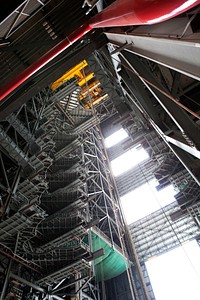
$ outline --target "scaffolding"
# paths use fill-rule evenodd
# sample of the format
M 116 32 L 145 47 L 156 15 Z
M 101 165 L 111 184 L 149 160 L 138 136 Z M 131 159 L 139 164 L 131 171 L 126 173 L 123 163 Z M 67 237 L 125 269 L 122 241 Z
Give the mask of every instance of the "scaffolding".
M 129 257 L 128 243 L 125 238 L 126 233 L 118 197 L 110 171 L 101 131 L 99 124 L 111 114 L 110 110 L 105 105 L 112 106 L 110 99 L 99 104 L 93 109 L 84 109 L 79 102 L 80 87 L 76 81 L 70 80 L 54 91 L 47 87 L 25 104 L 20 110 L 9 116 L 1 129 L 4 151 L 1 156 L 8 156 L 0 161 L 5 170 L 4 175 L 4 183 L 10 203 L 6 203 L 6 191 L 3 198 L 4 208 L 3 212 L 5 218 L 0 227 L 1 235 L 0 240 L 3 245 L 9 249 L 7 257 L 17 256 L 18 261 L 22 262 L 32 270 L 28 274 L 22 272 L 21 281 L 26 280 L 31 285 L 36 284 L 36 289 L 42 289 L 54 297 L 59 290 L 59 295 L 68 293 L 72 297 L 100 300 L 99 285 L 104 286 L 106 278 L 119 275 L 126 270 L 131 290 L 134 284 L 130 269 L 132 262 Z M 14 188 L 10 195 L 6 185 L 10 184 L 6 160 L 15 160 L 16 168 L 19 164 L 18 176 Z M 112 275 L 109 268 L 115 268 L 107 263 L 117 259 L 119 266 Z M 12 261 L 12 273 L 17 272 L 17 260 Z M 109 269 L 104 271 L 105 262 Z

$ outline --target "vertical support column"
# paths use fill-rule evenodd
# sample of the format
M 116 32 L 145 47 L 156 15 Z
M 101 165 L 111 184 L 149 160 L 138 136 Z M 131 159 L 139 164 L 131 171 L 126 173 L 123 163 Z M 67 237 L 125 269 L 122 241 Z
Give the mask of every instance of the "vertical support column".
M 4 216 L 7 212 L 11 199 L 12 195 L 15 194 L 16 191 L 19 183 L 20 178 L 21 166 L 19 166 L 16 172 L 13 182 L 11 189 L 4 205 L 4 209 L 2 215 Z
M 12 259 L 10 259 L 8 265 L 6 272 L 6 274 L 3 287 L 1 294 L 0 300 L 4 300 L 5 298 L 6 292 L 8 285 L 10 274 L 11 269 L 12 265 Z
M 75 285 L 76 300 L 82 300 L 82 292 L 81 285 L 82 281 L 80 280 L 81 276 L 81 274 L 77 274 L 75 277 L 76 281 L 77 281 Z
M 108 187 L 110 195 L 112 202 L 112 206 L 116 223 L 117 227 L 117 230 L 119 237 L 120 244 L 124 257 L 128 257 L 128 255 L 125 243 L 121 226 L 122 221 L 125 227 L 125 219 L 123 216 L 122 209 L 120 206 L 119 197 L 116 186 L 115 181 L 111 173 L 110 178 L 107 171 L 106 174 L 106 178 L 108 183 Z M 137 292 L 133 278 L 131 270 L 129 267 L 126 267 L 126 272 L 129 284 L 132 300 L 139 300 L 138 297 Z M 110 170 L 112 168 L 110 167 L 108 155 L 103 140 L 103 135 L 101 131 L 101 130 L 100 126 L 98 129 L 100 137 L 102 141 L 103 151 L 106 159 L 102 160 L 105 167 L 105 171 L 107 166 L 105 165 L 107 160 L 107 163 Z M 121 213 L 119 217 L 114 201 L 115 200 L 118 204 L 121 209 L 120 210 Z M 111 188 L 111 181 L 113 185 Z M 146 299 L 149 300 L 149 298 Z M 125 230 L 126 232 L 126 227 Z
M 3 287 L 1 295 L 0 300 L 4 300 L 5 298 L 6 291 L 7 289 L 10 276 L 11 269 L 13 260 L 11 259 L 13 258 L 10 258 L 8 266 L 6 272 L 6 274 Z M 20 233 L 18 232 L 16 239 L 15 249 L 14 250 L 14 254 L 16 253 L 18 245 L 19 235 Z

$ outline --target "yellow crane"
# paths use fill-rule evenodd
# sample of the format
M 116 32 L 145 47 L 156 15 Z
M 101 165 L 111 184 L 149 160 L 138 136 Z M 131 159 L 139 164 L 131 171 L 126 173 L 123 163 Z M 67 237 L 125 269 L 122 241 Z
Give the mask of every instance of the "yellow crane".
M 84 60 L 69 70 L 63 75 L 54 82 L 51 86 L 51 90 L 55 90 L 56 89 L 64 83 L 69 80 L 73 78 L 73 77 L 77 78 L 77 82 L 79 86 L 81 86 L 83 85 L 94 77 L 94 73 L 89 73 L 89 74 L 85 76 L 82 74 L 81 70 L 87 66 L 88 66 L 88 64 L 86 60 Z

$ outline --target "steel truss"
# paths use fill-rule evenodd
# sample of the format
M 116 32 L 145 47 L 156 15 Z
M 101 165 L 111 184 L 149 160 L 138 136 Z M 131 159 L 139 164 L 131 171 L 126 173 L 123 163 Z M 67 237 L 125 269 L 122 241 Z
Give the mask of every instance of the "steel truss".
M 2 144 L 1 165 L 3 172 L 3 180 L 1 185 L 2 195 L 2 222 L 0 226 L 1 235 L 0 240 L 6 251 L 1 252 L 5 257 L 10 258 L 11 271 L 8 267 L 6 278 L 17 272 L 19 262 L 24 268 L 19 279 L 22 289 L 25 284 L 35 290 L 42 291 L 51 297 L 57 299 L 66 293 L 72 296 L 78 295 L 83 299 L 100 299 L 98 284 L 95 280 L 95 273 L 92 261 L 96 254 L 92 252 L 91 236 L 92 230 L 123 256 L 127 262 L 128 256 L 127 243 L 124 238 L 126 234 L 122 215 L 114 183 L 109 170 L 109 166 L 101 132 L 99 125 L 100 121 L 107 118 L 114 109 L 110 99 L 105 103 L 100 103 L 95 109 L 85 110 L 75 99 L 78 95 L 79 89 L 75 81 L 63 85 L 58 91 L 52 91 L 47 87 L 29 101 L 18 111 L 9 116 L 2 124 L 1 130 L 6 144 Z M 131 285 L 133 285 L 130 270 L 126 269 Z M 5 263 L 9 266 L 9 260 Z
M 6 18 L 2 23 L 2 29 L 0 33 L 0 37 L 5 39 L 6 40 L 30 18 L 44 7 L 48 1 L 44 0 L 45 1 L 37 0 L 24 0 L 26 1 L 21 1 L 21 5 L 14 10 L 9 16 L 9 18 Z
M 131 224 L 130 227 L 131 234 L 135 244 L 140 261 L 144 262 L 151 257 L 158 255 L 176 247 L 180 245 L 184 242 L 196 238 L 199 233 L 199 227 L 195 223 L 195 221 L 192 215 L 193 210 L 197 212 L 199 207 L 190 208 L 191 213 L 186 215 L 183 217 L 172 221 L 170 216 L 178 211 L 177 203 L 175 202 L 165 207 L 138 221 Z

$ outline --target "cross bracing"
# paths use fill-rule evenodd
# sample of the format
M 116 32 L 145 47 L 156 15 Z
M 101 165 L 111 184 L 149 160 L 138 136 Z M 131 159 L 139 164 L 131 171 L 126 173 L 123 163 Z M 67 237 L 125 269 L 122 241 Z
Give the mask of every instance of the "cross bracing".
M 199 231 L 199 227 L 195 224 L 195 220 L 192 216 L 193 209 L 190 208 L 192 215 L 188 214 L 174 221 L 169 217 L 173 214 L 179 209 L 175 202 L 159 210 L 140 220 L 135 222 L 130 225 L 130 231 L 135 244 L 140 261 L 144 262 L 150 257 L 158 255 L 176 247 L 179 246 L 186 241 L 193 239 L 197 236 Z M 196 212 L 199 210 L 197 208 Z
M 79 90 L 75 81 L 65 85 L 57 91 L 52 92 L 48 87 L 35 96 L 23 107 L 8 118 L 3 124 L 3 130 L 17 146 L 13 148 L 14 154 L 8 155 L 9 159 L 19 164 L 19 154 L 24 160 L 20 166 L 17 179 L 15 183 L 14 190 L 9 199 L 9 205 L 5 208 L 4 215 L 9 217 L 9 222 L 14 218 L 6 235 L 2 235 L 2 242 L 12 250 L 16 241 L 16 234 L 19 233 L 17 238 L 16 255 L 37 267 L 39 273 L 33 275 L 37 280 L 38 285 L 48 285 L 53 286 L 60 281 L 65 280 L 73 293 L 77 284 L 77 274 L 85 289 L 83 293 L 87 293 L 87 285 L 84 281 L 86 276 L 89 280 L 94 276 L 93 255 L 102 255 L 104 254 L 92 254 L 91 235 L 92 230 L 126 261 L 128 253 L 126 247 L 124 225 L 116 192 L 110 172 L 100 127 L 99 126 L 100 120 L 109 116 L 111 112 L 112 103 L 109 98 L 107 103 L 101 103 L 94 109 L 85 110 L 74 97 L 78 97 Z M 7 162 L 1 161 L 5 171 L 5 191 L 11 182 L 7 175 Z M 3 232 L 5 233 L 6 221 L 1 223 Z M 8 151 L 5 144 L 3 156 L 7 155 Z M 14 211 L 20 209 L 21 214 L 20 218 Z M 93 297 L 98 294 L 97 289 Z M 5 204 L 7 203 L 5 194 Z

